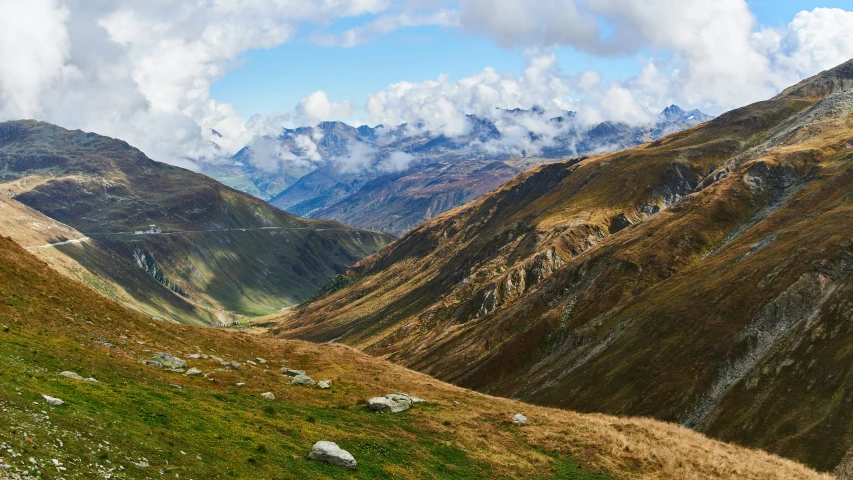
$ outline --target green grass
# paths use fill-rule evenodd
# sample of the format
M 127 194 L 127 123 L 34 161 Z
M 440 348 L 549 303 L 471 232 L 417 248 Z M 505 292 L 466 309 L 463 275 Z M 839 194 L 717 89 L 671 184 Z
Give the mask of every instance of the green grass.
M 0 408 L 5 412 L 0 421 L 0 443 L 22 456 L 3 460 L 20 469 L 31 467 L 29 456 L 38 460 L 40 478 L 91 478 L 111 470 L 114 478 L 148 478 L 163 470 L 165 478 L 230 478 L 263 479 L 308 478 L 389 478 L 393 472 L 409 472 L 413 478 L 462 479 L 492 478 L 496 475 L 490 465 L 471 459 L 451 431 L 434 431 L 409 414 L 391 415 L 373 414 L 355 396 L 335 406 L 308 405 L 283 401 L 268 402 L 247 390 L 214 386 L 200 377 L 188 383 L 184 378 L 145 365 L 129 363 L 79 347 L 67 338 L 13 330 L 0 336 Z M 356 457 L 359 466 L 354 472 L 305 459 L 311 445 L 318 440 L 333 440 Z M 555 454 L 554 472 L 548 472 L 539 478 L 606 478 L 582 473 L 571 460 Z M 94 384 L 58 377 L 57 372 L 70 369 L 85 376 L 94 375 L 101 383 Z M 55 407 L 42 402 L 42 393 L 63 399 L 66 405 Z M 59 473 L 49 460 L 57 459 L 69 470 Z M 183 389 L 169 385 L 180 377 Z M 436 406 L 418 406 L 429 411 Z M 518 436 L 520 446 L 526 442 Z

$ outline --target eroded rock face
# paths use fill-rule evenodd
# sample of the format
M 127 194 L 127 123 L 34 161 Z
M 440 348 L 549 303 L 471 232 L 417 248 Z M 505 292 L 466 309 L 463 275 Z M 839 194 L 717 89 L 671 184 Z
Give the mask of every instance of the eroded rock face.
M 368 401 L 368 405 L 371 410 L 378 412 L 384 412 L 397 413 L 405 411 L 409 409 L 413 406 L 414 402 L 412 398 L 405 394 L 393 393 L 395 394 L 389 394 L 384 397 L 376 397 L 372 398 Z
M 347 451 L 340 448 L 336 443 L 327 441 L 318 441 L 313 446 L 308 456 L 308 459 L 352 469 L 356 468 L 357 463 L 353 456 Z
M 168 353 L 160 352 L 145 363 L 172 371 L 182 371 L 187 367 L 187 362 Z

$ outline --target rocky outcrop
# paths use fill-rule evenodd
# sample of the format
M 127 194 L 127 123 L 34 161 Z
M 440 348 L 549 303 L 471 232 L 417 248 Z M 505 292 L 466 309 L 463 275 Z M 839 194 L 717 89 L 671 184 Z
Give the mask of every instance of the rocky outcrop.
M 187 366 L 187 362 L 168 353 L 159 352 L 146 362 L 147 364 L 168 370 L 182 373 Z

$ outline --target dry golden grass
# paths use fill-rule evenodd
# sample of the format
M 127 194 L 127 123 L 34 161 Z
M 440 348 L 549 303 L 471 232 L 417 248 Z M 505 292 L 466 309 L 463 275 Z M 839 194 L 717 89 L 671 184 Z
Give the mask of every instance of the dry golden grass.
M 240 439 L 254 438 L 283 455 L 285 479 L 320 466 L 298 460 L 317 439 L 331 439 L 354 445 L 378 441 L 387 449 L 385 463 L 366 450 L 358 455 L 365 468 L 381 468 L 382 475 L 414 479 L 437 475 L 417 460 L 442 462 L 443 451 L 464 452 L 463 461 L 480 469 L 453 478 L 490 478 L 553 478 L 568 461 L 582 478 L 603 478 L 595 472 L 619 478 L 654 479 L 831 479 L 796 463 L 762 452 L 721 443 L 680 427 L 649 420 L 578 414 L 480 394 L 369 356 L 343 345 L 281 340 L 247 332 L 163 323 L 128 311 L 75 282 L 62 277 L 9 240 L 0 238 L 0 323 L 9 328 L 1 332 L 0 357 L 17 366 L 1 377 L 26 395 L 57 391 L 70 405 L 50 416 L 57 422 L 86 419 L 85 405 L 95 406 L 98 420 L 120 428 L 95 429 L 98 435 L 117 434 L 109 439 L 116 448 L 141 449 L 154 464 L 191 473 L 196 452 L 209 459 L 203 468 L 234 468 L 239 478 L 251 478 L 250 469 L 278 468 L 279 456 L 233 467 L 255 453 L 255 444 Z M 140 364 L 159 350 L 186 357 L 187 353 L 206 353 L 243 364 L 240 370 L 225 369 L 212 359 L 189 360 L 190 366 L 202 369 L 210 379 L 178 375 Z M 397 416 L 372 415 L 362 407 L 365 398 L 401 390 L 429 401 Z M 306 370 L 314 379 L 333 379 L 332 390 L 293 387 L 277 371 L 282 366 Z M 97 387 L 71 385 L 55 376 L 62 369 L 79 370 L 102 381 Z M 168 430 L 153 428 L 136 417 L 136 408 L 160 411 L 171 424 Z M 278 405 L 289 413 L 283 417 L 265 418 L 261 411 Z M 516 413 L 526 414 L 530 424 L 518 428 L 510 419 Z M 224 431 L 196 435 L 204 425 L 221 425 Z M 310 478 L 338 478 L 342 471 L 324 471 Z M 258 394 L 269 391 L 275 394 L 277 402 L 263 403 Z M 29 398 L 0 393 L 0 400 L 13 403 Z M 159 458 L 176 449 L 185 450 L 191 454 Z M 251 365 L 246 361 L 264 357 L 269 364 Z M 129 405 L 127 399 L 147 398 L 145 404 Z M 316 415 L 318 420 L 303 421 L 304 415 Z M 370 471 L 361 469 L 353 475 L 362 477 Z M 73 422 L 60 426 L 73 429 Z

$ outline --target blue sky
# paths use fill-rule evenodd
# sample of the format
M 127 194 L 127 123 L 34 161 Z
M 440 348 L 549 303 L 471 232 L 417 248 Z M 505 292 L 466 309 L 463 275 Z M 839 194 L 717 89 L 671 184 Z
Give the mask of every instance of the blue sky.
M 401 29 L 350 48 L 319 46 L 309 42 L 310 27 L 303 27 L 295 40 L 274 48 L 248 51 L 232 67 L 228 74 L 213 85 L 210 95 L 218 101 L 231 103 L 245 118 L 255 114 L 267 115 L 291 110 L 299 100 L 318 90 L 324 90 L 332 101 L 353 100 L 360 107 L 370 94 L 384 89 L 396 82 L 434 79 L 445 73 L 454 81 L 492 67 L 498 72 L 514 72 L 519 75 L 524 67 L 524 56 L 516 49 L 503 49 L 486 37 L 473 35 L 452 27 L 422 26 Z M 649 55 L 634 55 L 619 57 L 598 57 L 566 47 L 553 50 L 565 74 L 576 74 L 586 70 L 596 70 L 608 81 L 624 80 L 637 74 Z M 850 0 L 749 0 L 749 5 L 761 26 L 784 27 L 801 11 L 819 7 L 850 8 Z M 345 19 L 330 27 L 331 32 L 336 33 L 375 19 L 374 14 Z

